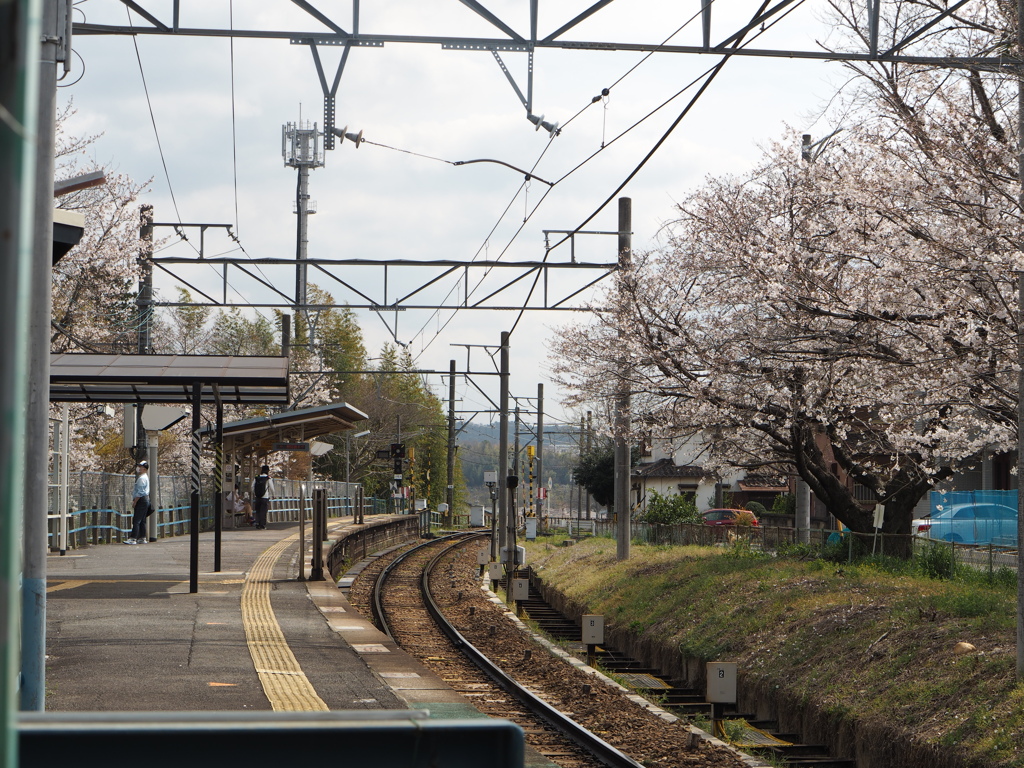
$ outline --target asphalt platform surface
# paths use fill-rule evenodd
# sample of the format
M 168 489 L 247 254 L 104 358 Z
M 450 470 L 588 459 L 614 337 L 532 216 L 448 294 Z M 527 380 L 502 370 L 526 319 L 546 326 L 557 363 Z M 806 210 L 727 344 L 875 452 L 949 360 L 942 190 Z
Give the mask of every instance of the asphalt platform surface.
M 271 523 L 265 531 L 253 528 L 227 529 L 222 534 L 222 569 L 214 574 L 214 533 L 200 535 L 199 592 L 189 593 L 189 536 L 169 538 L 141 545 L 112 544 L 92 546 L 48 556 L 46 639 L 46 711 L 97 711 L 269 710 L 270 706 L 248 649 L 241 608 L 241 593 L 246 574 L 263 552 L 297 530 L 297 524 Z M 290 649 L 317 693 L 331 710 L 401 709 L 407 706 L 332 629 L 309 595 L 308 582 L 298 581 L 298 545 L 292 542 L 274 566 L 270 602 Z

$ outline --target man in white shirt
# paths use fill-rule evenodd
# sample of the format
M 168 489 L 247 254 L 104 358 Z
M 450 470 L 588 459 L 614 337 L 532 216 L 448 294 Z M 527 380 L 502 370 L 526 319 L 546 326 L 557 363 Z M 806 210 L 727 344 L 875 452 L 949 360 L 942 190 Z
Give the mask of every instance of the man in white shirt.
M 133 491 L 133 524 L 130 536 L 124 543 L 131 545 L 148 543 L 146 525 L 146 519 L 149 513 L 150 505 L 150 486 L 148 474 L 148 463 L 144 460 L 138 463 L 135 468 L 136 474 L 136 479 Z

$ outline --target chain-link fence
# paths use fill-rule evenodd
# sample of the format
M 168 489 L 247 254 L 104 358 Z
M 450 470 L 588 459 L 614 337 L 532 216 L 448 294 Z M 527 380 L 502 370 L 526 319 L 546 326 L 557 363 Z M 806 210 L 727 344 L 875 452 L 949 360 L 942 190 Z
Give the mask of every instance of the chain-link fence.
M 67 546 L 73 548 L 93 544 L 121 541 L 127 537 L 132 527 L 132 495 L 135 480 L 134 476 L 92 472 L 81 472 L 70 475 L 68 491 Z M 328 517 L 352 516 L 357 484 L 329 481 L 305 482 L 275 479 L 275 498 L 271 501 L 268 522 L 298 521 L 300 507 L 304 510 L 306 519 L 311 518 L 311 499 L 314 488 L 326 491 Z M 191 526 L 191 485 L 188 476 L 160 476 L 153 500 L 156 508 L 148 521 L 151 536 L 163 537 L 189 534 Z M 212 479 L 207 478 L 200 495 L 200 530 L 212 530 L 214 526 L 214 492 Z M 57 512 L 57 495 L 55 487 L 50 490 L 49 538 L 52 549 L 58 548 L 61 517 Z M 386 513 L 385 500 L 369 498 L 364 500 L 364 515 Z M 226 511 L 224 515 L 224 526 L 228 528 L 244 523 L 239 517 Z
M 692 545 L 707 546 L 739 544 L 763 551 L 775 552 L 781 548 L 803 546 L 809 554 L 822 555 L 838 562 L 851 562 L 864 556 L 899 557 L 923 556 L 934 562 L 937 569 L 955 570 L 957 565 L 966 565 L 992 574 L 1002 569 L 1016 570 L 1018 563 L 1017 548 L 993 544 L 971 545 L 920 536 L 878 533 L 868 534 L 820 529 L 798 531 L 790 527 L 764 526 L 750 527 L 695 525 L 691 524 L 661 525 L 633 522 L 631 526 L 631 539 L 639 543 L 657 545 Z M 617 527 L 614 521 L 548 517 L 547 522 L 548 532 L 564 531 L 569 535 L 593 535 L 617 538 Z

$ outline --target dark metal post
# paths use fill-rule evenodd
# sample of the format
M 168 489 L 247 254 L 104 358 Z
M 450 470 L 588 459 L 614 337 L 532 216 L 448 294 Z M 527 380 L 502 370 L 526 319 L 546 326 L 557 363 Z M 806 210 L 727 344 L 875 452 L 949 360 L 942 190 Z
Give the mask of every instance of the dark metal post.
M 450 359 L 449 380 L 449 402 L 448 425 L 447 458 L 447 473 L 446 502 L 448 507 L 445 518 L 446 526 L 452 526 L 454 519 L 454 493 L 455 471 L 455 383 L 456 361 Z
M 214 557 L 214 572 L 220 572 L 222 568 L 222 530 L 224 491 L 223 485 L 224 475 L 223 420 L 223 406 L 218 385 L 214 385 L 213 389 L 216 402 L 216 435 L 214 479 L 215 490 L 214 503 L 214 513 L 215 519 L 214 532 L 215 536 Z

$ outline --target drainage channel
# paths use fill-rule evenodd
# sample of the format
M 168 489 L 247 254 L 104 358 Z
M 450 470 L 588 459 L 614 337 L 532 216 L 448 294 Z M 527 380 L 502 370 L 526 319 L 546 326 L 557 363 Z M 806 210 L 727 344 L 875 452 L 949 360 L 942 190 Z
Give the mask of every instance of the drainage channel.
M 612 674 L 622 684 L 652 698 L 661 707 L 681 717 L 710 717 L 711 707 L 704 694 L 683 682 L 665 677 L 661 671 L 629 657 L 614 648 L 604 645 L 597 648 L 596 663 L 599 668 Z M 834 757 L 826 746 L 800 743 L 800 734 L 780 732 L 776 722 L 757 719 L 756 715 L 726 709 L 725 716 L 732 723 L 730 737 L 735 746 L 764 755 L 771 754 L 793 767 L 834 768 L 857 768 L 854 758 Z M 521 602 L 522 609 L 531 621 L 543 632 L 556 640 L 579 644 L 575 650 L 586 652 L 586 647 L 580 643 L 581 626 L 547 604 L 535 585 L 533 572 L 526 568 L 530 581 L 529 599 Z

